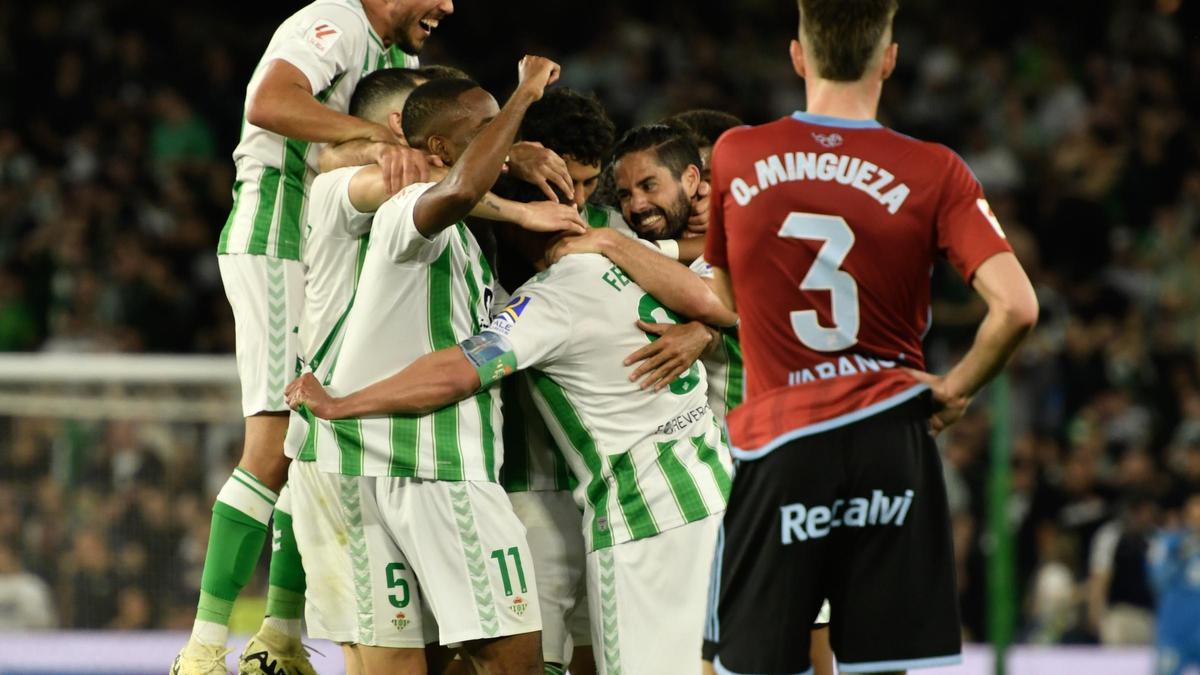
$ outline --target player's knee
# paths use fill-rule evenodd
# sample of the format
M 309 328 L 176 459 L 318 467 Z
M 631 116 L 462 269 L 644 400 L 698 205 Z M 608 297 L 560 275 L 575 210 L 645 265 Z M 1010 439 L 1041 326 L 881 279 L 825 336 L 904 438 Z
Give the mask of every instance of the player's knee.
M 481 666 L 488 675 L 543 675 L 540 633 L 526 633 L 468 646 L 475 662 Z

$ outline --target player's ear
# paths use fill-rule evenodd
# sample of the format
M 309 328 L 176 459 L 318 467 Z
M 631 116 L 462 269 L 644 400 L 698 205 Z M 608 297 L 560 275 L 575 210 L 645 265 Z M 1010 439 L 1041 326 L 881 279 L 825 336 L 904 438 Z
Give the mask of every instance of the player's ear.
M 426 144 L 430 153 L 437 156 L 448 166 L 454 162 L 449 152 L 449 141 L 445 137 L 438 135 L 430 135 Z
M 693 164 L 689 164 L 683 173 L 681 181 L 685 191 L 689 198 L 695 198 L 701 181 L 701 174 L 699 168 Z
M 897 63 L 898 53 L 898 43 L 892 42 L 885 48 L 882 60 L 882 67 L 881 80 L 887 80 L 894 71 Z
M 793 39 L 790 44 L 789 48 L 789 52 L 794 71 L 802 79 L 806 79 L 806 66 L 803 48 L 799 40 Z
M 401 122 L 402 116 L 399 111 L 393 111 L 388 116 L 387 121 L 387 125 L 390 131 L 399 139 L 407 145 L 407 141 L 403 131 Z

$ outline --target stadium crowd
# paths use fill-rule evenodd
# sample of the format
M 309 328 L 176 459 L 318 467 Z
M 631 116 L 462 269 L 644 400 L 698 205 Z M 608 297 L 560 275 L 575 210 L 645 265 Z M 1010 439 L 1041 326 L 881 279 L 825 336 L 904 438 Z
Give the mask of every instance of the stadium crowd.
M 1010 7 L 946 9 L 933 2 L 904 2 L 896 23 L 903 57 L 882 103 L 884 124 L 955 148 L 974 170 L 1038 291 L 1042 320 L 1012 367 L 1013 488 L 1008 514 L 1016 535 L 1021 638 L 1033 642 L 1150 643 L 1153 607 L 1143 564 L 1150 534 L 1176 518 L 1184 496 L 1200 491 L 1200 133 L 1188 120 L 1200 120 L 1200 44 L 1186 40 L 1186 3 L 1113 0 L 1076 12 L 1074 2 L 1023 13 Z M 245 83 L 281 10 L 251 8 L 247 17 L 193 3 L 146 11 L 139 2 L 6 3 L 0 10 L 0 77 L 13 95 L 0 100 L 0 351 L 233 353 L 233 324 L 216 269 L 215 243 L 230 206 L 231 150 L 238 133 Z M 236 460 L 236 432 L 161 424 L 6 418 L 0 440 L 0 629 L 54 625 L 78 628 L 188 628 L 197 594 L 212 498 Z M 697 9 L 693 3 L 605 3 L 571 12 L 552 6 L 505 16 L 483 5 L 453 16 L 445 26 L 459 37 L 432 44 L 421 60 L 460 66 L 483 81 L 510 79 L 508 53 L 535 49 L 561 57 L 565 85 L 597 93 L 620 128 L 698 107 L 729 111 L 754 124 L 803 108 L 802 92 L 784 54 L 795 5 L 757 0 Z M 964 623 L 971 638 L 985 639 L 986 492 L 992 409 L 985 397 L 941 439 L 953 510 Z M 934 323 L 926 347 L 934 371 L 968 346 L 984 307 L 948 267 L 935 271 Z M 476 50 L 448 52 L 445 45 L 467 45 Z

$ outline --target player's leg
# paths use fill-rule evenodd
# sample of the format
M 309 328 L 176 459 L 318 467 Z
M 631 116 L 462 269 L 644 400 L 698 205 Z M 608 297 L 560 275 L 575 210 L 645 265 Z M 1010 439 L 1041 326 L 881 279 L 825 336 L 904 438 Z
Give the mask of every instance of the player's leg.
M 441 644 L 461 643 L 463 656 L 492 675 L 542 675 L 542 662 L 540 640 L 541 615 L 536 592 L 537 580 L 524 530 L 502 488 L 495 483 L 394 479 L 379 483 L 377 501 L 388 514 L 404 514 L 404 518 L 388 518 L 387 526 L 409 561 L 438 626 L 438 639 Z
M 928 401 L 919 398 L 845 427 L 848 438 L 842 450 L 847 473 L 842 510 L 830 562 L 831 643 L 842 673 L 891 672 L 961 663 L 961 633 L 949 512 L 940 458 L 927 426 Z
M 366 672 L 359 652 L 356 645 L 350 644 L 342 644 L 341 647 L 343 655 L 346 675 L 365 675 Z
M 569 669 L 570 675 L 595 675 L 596 671 L 594 653 L 591 645 L 579 646 L 574 649 Z
M 842 467 L 833 432 L 787 442 L 761 458 L 737 463 L 731 492 L 717 546 L 710 593 L 716 606 L 705 627 L 708 638 L 717 643 L 713 663 L 715 673 L 809 673 L 811 668 L 809 639 L 826 591 L 825 564 Z
M 598 673 L 670 673 L 680 675 L 698 675 L 701 671 L 700 653 L 712 562 L 721 515 L 714 515 L 646 538 L 592 551 L 587 556 L 590 607 L 597 669 Z
M 306 594 L 306 616 L 311 637 L 354 645 L 352 650 L 365 673 L 425 672 L 425 646 L 436 628 L 428 624 L 415 575 L 381 521 L 383 514 L 374 502 L 376 482 L 381 479 L 322 473 L 313 462 L 297 462 L 291 467 L 289 484 L 295 509 L 296 539 L 312 581 Z M 419 663 L 421 670 L 390 670 L 394 665 Z
M 574 617 L 582 617 L 583 631 L 587 631 L 586 608 L 583 614 L 575 611 L 581 595 L 585 597 L 584 568 L 584 542 L 580 528 L 580 515 L 569 491 L 526 491 L 510 493 L 509 498 L 515 514 L 524 526 L 537 581 L 536 591 L 542 616 L 541 646 L 546 673 L 563 673 L 571 660 L 574 642 L 569 620 Z
M 830 642 L 828 625 L 817 628 L 814 628 L 811 632 L 810 659 L 813 665 L 813 675 L 834 675 L 835 671 L 834 667 L 833 654 Z
M 201 584 L 201 591 L 193 633 L 172 668 L 172 673 L 225 673 L 223 656 L 228 635 L 228 622 L 234 601 L 252 575 L 265 539 L 271 511 L 286 477 L 287 461 L 282 450 L 288 424 L 287 409 L 282 393 L 294 368 L 296 343 L 291 329 L 297 325 L 303 302 L 303 270 L 298 262 L 250 255 L 222 255 L 217 257 L 221 276 L 235 319 L 237 360 L 245 422 L 245 437 L 240 464 L 220 491 L 214 509 Z M 251 217 L 236 211 L 230 217 Z M 246 183 L 243 193 L 255 187 Z

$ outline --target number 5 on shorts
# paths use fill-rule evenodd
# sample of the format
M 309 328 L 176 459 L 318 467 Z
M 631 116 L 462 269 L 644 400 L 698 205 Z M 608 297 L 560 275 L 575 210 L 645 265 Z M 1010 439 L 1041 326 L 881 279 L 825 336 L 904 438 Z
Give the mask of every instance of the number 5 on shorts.
M 407 606 L 410 601 L 410 593 L 407 580 L 400 575 L 406 571 L 406 566 L 402 563 L 398 562 L 388 563 L 385 569 L 386 582 L 389 589 L 400 589 L 398 594 L 394 593 L 389 595 L 388 599 L 391 605 L 396 608 L 401 609 Z
M 496 560 L 506 596 L 512 596 L 513 592 L 510 575 L 504 549 L 496 549 L 491 552 L 490 557 Z M 516 570 L 521 593 L 528 593 L 519 550 L 517 547 L 510 547 L 507 551 L 508 555 L 513 558 L 513 564 Z

